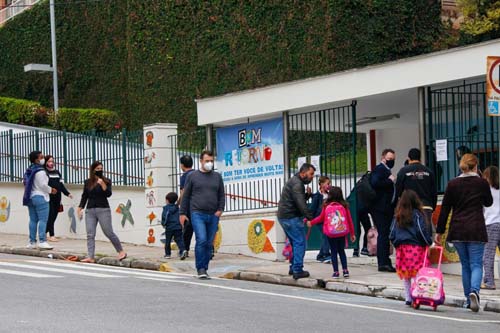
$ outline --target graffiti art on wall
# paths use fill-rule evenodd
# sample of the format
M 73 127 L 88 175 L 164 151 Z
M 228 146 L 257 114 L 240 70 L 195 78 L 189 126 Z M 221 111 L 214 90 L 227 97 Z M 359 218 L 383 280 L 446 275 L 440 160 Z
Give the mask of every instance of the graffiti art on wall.
M 122 216 L 121 224 L 124 228 L 126 221 L 129 221 L 131 225 L 134 225 L 134 220 L 130 210 L 132 205 L 130 200 L 129 198 L 126 205 L 122 203 L 119 204 L 116 210 L 116 212 L 122 215 Z
M 145 133 L 146 139 L 146 144 L 148 147 L 152 147 L 153 143 L 153 140 L 154 136 L 152 131 L 148 131 Z
M 70 232 L 72 233 L 76 233 L 77 219 L 76 212 L 74 207 L 71 207 L 68 209 L 68 213 L 67 213 L 70 220 Z
M 152 187 L 154 182 L 153 175 L 153 171 L 150 171 L 150 172 L 146 179 L 146 184 L 148 187 Z
M 152 244 L 155 243 L 154 230 L 153 228 L 149 228 L 148 233 L 149 236 L 148 236 L 147 240 L 148 244 Z
M 215 236 L 213 244 L 215 252 L 216 251 L 218 251 L 221 245 L 222 241 L 222 233 L 221 224 L 219 223 L 217 232 Z
M 152 153 L 147 153 L 145 157 L 144 156 L 144 161 L 147 167 L 148 166 L 149 166 L 156 157 L 156 153 L 154 152 L 150 152 Z
M 273 227 L 275 223 L 273 220 L 260 219 L 251 221 L 248 227 L 248 245 L 251 251 L 257 254 L 262 252 L 271 253 L 275 252 L 271 242 L 268 237 L 268 233 Z
M 10 201 L 5 196 L 1 196 L 3 197 L 0 197 L 0 222 L 5 223 L 9 219 L 10 213 Z
M 146 193 L 146 201 L 148 206 L 154 206 L 156 203 L 156 195 L 154 190 L 151 190 Z
M 156 214 L 152 211 L 147 216 L 148 219 L 149 221 L 150 226 L 154 221 L 158 222 Z

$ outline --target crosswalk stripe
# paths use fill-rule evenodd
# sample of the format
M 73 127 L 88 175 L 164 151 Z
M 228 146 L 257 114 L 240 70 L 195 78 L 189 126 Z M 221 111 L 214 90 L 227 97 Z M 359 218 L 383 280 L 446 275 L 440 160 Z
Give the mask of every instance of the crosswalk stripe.
M 0 266 L 7 266 L 21 268 L 39 270 L 54 272 L 86 276 L 104 278 L 116 278 L 121 276 L 105 274 L 85 272 L 79 271 L 75 271 L 62 269 L 47 267 L 43 267 L 32 265 L 19 264 L 7 262 L 0 262 Z
M 150 271 L 152 272 L 139 272 L 135 269 L 131 269 L 126 267 L 117 267 L 109 268 L 99 267 L 95 267 L 95 265 L 84 264 L 70 263 L 61 263 L 57 262 L 41 261 L 29 260 L 25 262 L 58 267 L 64 267 L 76 269 L 91 270 L 95 271 L 112 272 L 114 273 L 131 275 L 153 277 L 171 279 L 178 279 L 183 277 L 168 273 Z
M 52 275 L 44 274 L 34 273 L 19 271 L 12 270 L 6 269 L 0 269 L 0 273 L 22 276 L 38 278 L 60 278 L 61 276 Z

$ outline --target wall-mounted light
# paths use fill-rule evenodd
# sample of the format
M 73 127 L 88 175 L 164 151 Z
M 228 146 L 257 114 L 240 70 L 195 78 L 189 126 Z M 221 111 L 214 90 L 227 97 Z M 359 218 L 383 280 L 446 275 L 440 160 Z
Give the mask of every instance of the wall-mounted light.
M 390 115 L 370 116 L 358 118 L 355 122 L 356 125 L 363 125 L 365 124 L 378 122 L 391 120 L 394 119 L 398 119 L 400 118 L 400 114 L 388 114 Z M 348 127 L 353 127 L 353 122 L 349 122 L 345 124 Z

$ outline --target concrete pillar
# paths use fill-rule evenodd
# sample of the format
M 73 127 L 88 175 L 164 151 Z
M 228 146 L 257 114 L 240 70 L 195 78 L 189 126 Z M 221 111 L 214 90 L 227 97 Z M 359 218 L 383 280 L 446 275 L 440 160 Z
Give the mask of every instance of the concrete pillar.
M 162 208 L 165 204 L 165 197 L 168 192 L 176 191 L 175 186 L 176 182 L 173 181 L 173 176 L 176 172 L 176 151 L 175 147 L 177 131 L 177 124 L 154 124 L 144 126 L 144 145 L 145 155 L 144 160 L 145 164 L 145 204 L 147 213 L 146 220 L 146 224 L 151 241 L 149 245 L 161 245 L 160 241 L 163 230 L 160 223 L 161 221 Z

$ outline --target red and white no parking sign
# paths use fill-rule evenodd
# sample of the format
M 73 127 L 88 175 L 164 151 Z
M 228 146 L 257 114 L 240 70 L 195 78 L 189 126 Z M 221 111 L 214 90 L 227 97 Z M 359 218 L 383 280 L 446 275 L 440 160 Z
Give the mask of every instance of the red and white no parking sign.
M 500 61 L 500 57 L 488 56 L 487 59 L 487 85 L 486 89 L 487 109 L 489 116 L 500 116 Z

